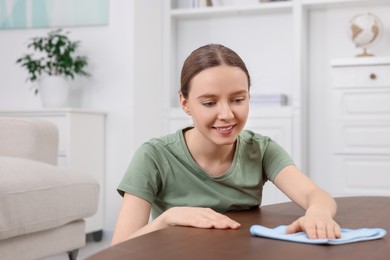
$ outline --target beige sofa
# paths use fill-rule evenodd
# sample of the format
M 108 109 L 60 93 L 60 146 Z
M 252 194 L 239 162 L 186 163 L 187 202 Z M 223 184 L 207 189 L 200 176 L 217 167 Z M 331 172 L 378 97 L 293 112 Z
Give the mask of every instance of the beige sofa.
M 39 259 L 52 255 L 63 253 L 68 253 L 70 259 L 76 259 L 78 250 L 85 245 L 86 238 L 85 231 L 85 223 L 83 219 L 94 214 L 97 210 L 99 187 L 97 181 L 85 173 L 72 173 L 60 167 L 56 166 L 58 150 L 58 131 L 55 125 L 47 121 L 35 119 L 28 119 L 0 117 L 0 259 L 7 260 Z

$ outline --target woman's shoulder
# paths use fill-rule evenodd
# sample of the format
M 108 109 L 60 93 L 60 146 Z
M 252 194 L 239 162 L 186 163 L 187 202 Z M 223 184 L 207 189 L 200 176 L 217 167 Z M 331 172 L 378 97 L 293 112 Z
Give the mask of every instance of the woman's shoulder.
M 268 142 L 272 139 L 270 137 L 257 133 L 251 130 L 243 130 L 239 135 L 240 139 L 244 142 L 248 143 L 259 142 Z
M 182 141 L 182 135 L 183 129 L 180 129 L 175 132 L 164 135 L 159 137 L 153 138 L 147 141 L 142 145 L 145 146 L 151 146 L 156 148 L 159 147 L 163 147 L 180 144 Z

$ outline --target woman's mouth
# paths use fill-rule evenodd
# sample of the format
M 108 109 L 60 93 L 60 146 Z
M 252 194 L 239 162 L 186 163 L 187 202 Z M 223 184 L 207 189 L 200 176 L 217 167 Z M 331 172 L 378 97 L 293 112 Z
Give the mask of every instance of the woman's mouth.
M 235 126 L 236 125 L 230 125 L 232 126 L 220 127 L 214 127 L 214 128 L 217 132 L 221 134 L 226 135 L 230 134 L 233 130 Z

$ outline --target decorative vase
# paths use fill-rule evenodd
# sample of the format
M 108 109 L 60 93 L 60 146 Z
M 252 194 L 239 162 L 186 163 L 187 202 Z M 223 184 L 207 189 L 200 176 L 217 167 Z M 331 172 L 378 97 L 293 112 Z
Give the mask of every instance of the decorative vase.
M 69 85 L 65 77 L 59 76 L 44 76 L 40 81 L 39 86 L 39 90 L 43 106 L 47 108 L 66 107 L 68 102 L 69 90 Z

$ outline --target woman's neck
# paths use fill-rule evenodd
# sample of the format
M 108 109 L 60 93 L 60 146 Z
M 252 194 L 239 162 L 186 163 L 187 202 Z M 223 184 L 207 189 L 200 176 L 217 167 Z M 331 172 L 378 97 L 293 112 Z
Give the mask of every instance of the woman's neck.
M 201 136 L 197 136 L 200 134 L 194 129 L 190 129 L 185 132 L 184 135 L 187 147 L 192 157 L 197 164 L 211 176 L 216 177 L 223 175 L 230 167 L 234 157 L 236 143 L 229 145 L 217 145 L 213 143 Z

